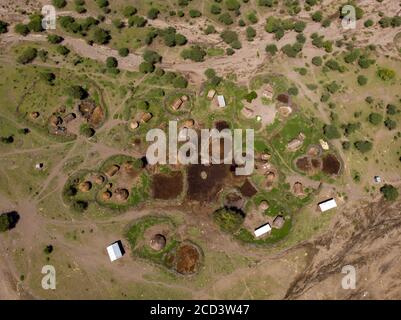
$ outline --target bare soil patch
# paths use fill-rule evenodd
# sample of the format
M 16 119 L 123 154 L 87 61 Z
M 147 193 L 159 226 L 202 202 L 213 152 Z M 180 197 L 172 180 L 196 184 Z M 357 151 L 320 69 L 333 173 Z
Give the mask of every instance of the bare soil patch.
M 152 188 L 153 192 L 154 199 L 161 199 L 165 200 L 177 198 L 183 191 L 183 176 L 180 171 L 176 171 L 167 175 L 165 174 L 157 174 L 153 176 L 153 184 Z

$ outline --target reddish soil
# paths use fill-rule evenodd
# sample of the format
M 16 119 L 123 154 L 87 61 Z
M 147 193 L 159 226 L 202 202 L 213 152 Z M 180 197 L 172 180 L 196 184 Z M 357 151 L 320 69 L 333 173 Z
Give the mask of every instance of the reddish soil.
M 287 104 L 289 103 L 289 96 L 286 94 L 280 94 L 277 96 L 277 100 L 280 102 Z
M 297 158 L 296 165 L 300 170 L 307 172 L 311 170 L 311 164 L 308 157 L 303 157 L 298 159 Z
M 197 267 L 200 259 L 200 255 L 197 249 L 193 246 L 188 244 L 185 244 L 180 246 L 177 250 L 175 258 L 176 260 L 176 271 L 182 274 L 189 274 L 193 273 L 197 271 Z
M 229 129 L 229 125 L 226 121 L 223 120 L 215 122 L 215 128 L 220 131 L 224 129 Z
M 339 173 L 341 166 L 340 162 L 335 155 L 331 154 L 329 154 L 323 157 L 323 166 L 322 171 L 327 174 L 335 175 Z
M 208 166 L 200 165 L 192 165 L 188 167 L 188 173 L 187 177 L 188 185 L 188 193 L 187 195 L 189 200 L 193 200 L 205 202 L 209 202 L 216 198 L 218 193 L 223 187 L 225 183 L 226 178 L 230 175 L 230 165 L 218 164 Z M 206 179 L 203 179 L 201 175 L 202 172 L 206 173 Z
M 311 158 L 311 162 L 313 169 L 320 169 L 322 165 L 322 164 L 321 160 L 317 158 L 313 158 L 312 160 Z
M 153 176 L 153 185 L 152 187 L 153 191 L 153 195 L 155 199 L 162 199 L 164 200 L 177 198 L 183 191 L 183 177 L 181 171 L 176 171 L 167 175 L 165 174 L 157 174 Z
M 247 179 L 242 186 L 241 185 L 240 191 L 243 195 L 247 197 L 251 197 L 257 193 L 257 191 L 254 186 L 250 183 L 248 179 Z

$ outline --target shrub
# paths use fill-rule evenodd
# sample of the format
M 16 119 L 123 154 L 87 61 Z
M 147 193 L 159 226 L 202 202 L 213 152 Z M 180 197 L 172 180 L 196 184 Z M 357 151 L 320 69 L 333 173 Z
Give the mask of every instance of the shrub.
M 347 63 L 352 63 L 356 61 L 360 56 L 360 51 L 359 49 L 355 49 L 351 51 L 346 55 L 344 57 L 344 61 Z
M 399 195 L 398 190 L 393 186 L 389 184 L 385 184 L 384 186 L 380 188 L 380 192 L 383 194 L 384 198 L 388 201 L 393 201 L 397 199 Z
M 135 7 L 128 5 L 130 6 L 126 6 L 123 10 L 122 12 L 124 16 L 124 17 L 128 18 L 136 14 L 137 13 L 137 9 Z
M 145 61 L 143 62 L 139 65 L 139 71 L 142 73 L 151 73 L 153 72 L 155 68 L 153 64 Z
M 80 213 L 84 212 L 88 207 L 88 203 L 85 201 L 77 200 L 79 201 L 74 201 L 72 205 L 72 208 L 76 211 Z
M 273 5 L 273 0 L 258 0 L 258 5 L 261 6 L 272 7 Z
M 248 41 L 252 41 L 256 35 L 256 30 L 250 26 L 248 28 L 247 26 L 246 33 Z
M 122 47 L 124 48 L 120 48 L 118 51 L 118 54 L 122 57 L 127 57 L 129 54 L 129 49 L 125 47 Z
M 52 245 L 48 245 L 44 248 L 43 252 L 44 250 L 44 253 L 48 255 L 52 253 L 54 249 Z
M 4 232 L 10 229 L 11 228 L 12 222 L 10 218 L 10 215 L 6 214 L 1 214 L 0 217 L 0 232 Z
M 368 80 L 365 76 L 361 75 L 360 74 L 357 78 L 357 80 L 358 84 L 362 86 L 366 85 Z
M 153 64 L 161 62 L 162 58 L 157 52 L 150 50 L 146 50 L 143 55 L 143 59 L 147 62 Z
M 150 8 L 147 14 L 147 17 L 152 20 L 156 19 L 158 16 L 160 12 L 159 9 L 155 8 L 151 8 L 151 10 Z
M 321 21 L 323 17 L 322 13 L 321 11 L 317 11 L 313 13 L 312 16 L 311 15 L 313 21 L 317 22 L 321 22 Z
M 213 215 L 213 219 L 218 226 L 219 226 L 221 230 L 226 232 L 233 233 L 237 231 L 240 227 L 242 224 L 244 220 L 244 216 L 245 216 L 243 212 L 239 210 L 235 210 L 227 208 L 222 208 L 216 211 L 215 211 Z
M 30 32 L 30 31 L 27 25 L 26 25 L 19 23 L 17 24 L 16 24 L 14 29 L 16 33 L 21 34 L 19 35 L 25 36 L 29 34 Z
M 219 21 L 220 22 L 226 24 L 224 25 L 229 25 L 233 24 L 233 20 L 231 16 L 228 12 L 221 14 L 218 19 Z
M 373 26 L 374 23 L 373 20 L 369 19 L 365 21 L 364 24 L 365 27 L 369 27 Z
M 290 87 L 288 90 L 288 94 L 293 96 L 297 96 L 299 92 L 297 87 Z
M 208 35 L 214 33 L 216 33 L 215 27 L 212 25 L 208 25 L 206 29 L 205 30 L 205 34 Z
M 29 18 L 30 20 L 27 26 L 31 32 L 41 32 L 44 30 L 42 26 L 42 15 L 38 14 L 31 14 Z
M 186 60 L 187 59 L 189 59 L 196 62 L 200 62 L 204 60 L 204 58 L 206 55 L 206 51 L 199 46 L 197 45 L 195 46 L 193 46 L 189 49 L 185 49 L 181 52 L 181 56 Z
M 341 137 L 341 135 L 336 126 L 334 125 L 324 125 L 323 130 L 324 135 L 329 139 L 337 139 Z
M 68 55 L 70 52 L 70 50 L 66 47 L 62 45 L 58 45 L 56 48 L 56 51 L 60 54 L 64 56 Z
M 69 87 L 66 89 L 66 94 L 75 99 L 79 99 L 82 100 L 88 97 L 88 93 L 85 89 L 78 85 L 74 85 Z
M 0 20 L 0 34 L 8 32 L 8 23 L 4 22 L 5 21 Z
M 106 44 L 111 38 L 108 31 L 98 27 L 94 29 L 91 36 L 91 39 L 94 43 L 99 44 Z
M 323 61 L 321 57 L 320 56 L 316 56 L 312 58 L 312 64 L 316 66 L 321 66 Z
M 117 68 L 118 64 L 118 60 L 114 57 L 108 57 L 106 60 L 106 64 L 107 68 Z
M 368 119 L 371 124 L 375 125 L 379 125 L 383 120 L 383 116 L 381 114 L 377 113 L 371 113 L 370 115 L 369 113 Z
M 377 72 L 378 77 L 384 81 L 388 81 L 393 79 L 395 76 L 395 71 L 394 71 L 390 69 L 384 68 L 379 68 Z
M 190 17 L 192 18 L 196 18 L 201 16 L 202 15 L 200 11 L 195 9 L 191 9 L 189 12 Z
M 96 0 L 96 2 L 99 7 L 100 8 L 104 8 L 108 6 L 109 4 L 108 0 Z
M 225 0 L 225 2 L 227 9 L 231 11 L 235 11 L 240 9 L 240 3 L 236 0 Z
M 174 88 L 186 88 L 188 86 L 188 82 L 184 77 L 180 76 L 174 79 L 173 84 Z
M 49 43 L 53 44 L 57 44 L 61 43 L 64 39 L 62 37 L 55 34 L 49 34 L 47 38 Z
M 278 50 L 276 45 L 274 44 L 268 44 L 265 49 L 267 53 L 272 54 L 270 55 L 274 55 L 276 54 Z
M 211 13 L 216 15 L 221 13 L 221 7 L 215 4 L 212 4 L 210 8 L 210 11 Z
M 395 105 L 389 104 L 386 107 L 386 113 L 389 115 L 393 115 L 397 113 L 397 109 Z
M 395 129 L 397 124 L 396 121 L 393 120 L 389 118 L 387 118 L 384 122 L 385 126 L 390 130 L 391 130 Z
M 57 8 L 61 8 L 65 7 L 67 3 L 66 0 L 52 0 L 52 4 Z
M 26 64 L 32 62 L 37 56 L 37 49 L 30 47 L 28 48 L 26 48 L 17 59 L 17 62 L 22 64 Z
M 255 13 L 254 12 L 250 12 L 247 16 L 247 19 L 253 24 L 254 24 L 258 22 L 258 19 Z
M 133 16 L 129 18 L 128 21 L 129 26 L 142 27 L 144 27 L 146 25 L 147 21 L 144 17 L 140 16 Z
M 370 141 L 366 141 L 360 140 L 354 143 L 355 148 L 362 153 L 365 153 L 371 150 L 373 146 L 373 145 Z
M 186 44 L 187 42 L 187 38 L 183 35 L 178 33 L 176 34 L 175 35 L 175 41 L 177 45 L 181 46 Z
M 230 44 L 235 41 L 238 41 L 238 36 L 236 32 L 234 31 L 228 30 L 224 30 L 220 35 L 220 36 L 223 40 L 225 43 Z
M 113 18 L 112 23 L 117 29 L 122 29 L 124 26 L 124 22 L 120 19 L 114 19 Z

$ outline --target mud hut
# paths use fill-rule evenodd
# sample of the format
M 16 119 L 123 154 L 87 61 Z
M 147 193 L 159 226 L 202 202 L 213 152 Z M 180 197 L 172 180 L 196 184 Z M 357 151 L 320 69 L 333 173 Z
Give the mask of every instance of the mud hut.
M 269 207 L 269 205 L 267 201 L 266 200 L 262 200 L 260 203 L 258 208 L 260 209 L 258 210 L 264 211 L 268 209 Z
M 126 201 L 128 199 L 129 193 L 127 189 L 125 189 L 119 188 L 115 190 L 116 198 L 119 201 Z
M 37 119 L 40 115 L 40 113 L 38 112 L 31 112 L 30 115 L 31 119 Z
M 112 196 L 112 195 L 111 191 L 108 190 L 102 193 L 102 200 L 106 201 L 110 199 Z
M 150 246 L 153 250 L 158 251 L 163 250 L 166 244 L 166 239 L 164 235 L 160 234 L 155 234 L 150 241 Z
M 283 216 L 279 215 L 278 216 L 277 215 L 273 221 L 273 227 L 279 229 L 281 229 L 283 227 L 285 220 Z
M 299 196 L 304 194 L 303 186 L 301 182 L 295 182 L 293 186 L 293 191 L 296 196 Z
M 112 165 L 105 173 L 109 178 L 113 176 L 120 170 L 120 166 L 116 165 Z
M 141 118 L 141 122 L 144 123 L 145 123 L 152 119 L 153 115 L 151 113 L 147 112 L 146 112 L 142 114 Z
M 87 181 L 80 183 L 78 187 L 81 192 L 89 192 L 91 190 L 92 186 L 91 182 Z
M 267 181 L 268 183 L 272 183 L 275 179 L 276 176 L 274 172 L 268 172 L 267 177 Z
M 63 121 L 61 117 L 54 115 L 52 115 L 49 120 L 49 124 L 54 127 L 56 127 L 62 124 Z
M 212 100 L 214 97 L 216 93 L 216 90 L 212 89 L 210 89 L 207 94 L 207 98 L 210 100 Z
M 172 106 L 171 106 L 173 110 L 177 110 L 182 107 L 183 101 L 180 99 L 182 98 L 180 98 L 176 99 L 173 103 Z
M 66 124 L 76 119 L 76 114 L 74 113 L 70 113 L 68 114 L 64 117 L 64 121 Z
M 98 176 L 95 176 L 94 181 L 96 184 L 101 185 L 105 180 L 104 176 L 100 175 L 96 175 Z
M 183 95 L 182 97 L 181 95 L 181 100 L 183 103 L 189 100 L 188 96 L 187 95 Z
M 130 128 L 133 130 L 137 129 L 139 126 L 139 125 L 138 121 L 134 120 L 133 119 L 130 123 Z

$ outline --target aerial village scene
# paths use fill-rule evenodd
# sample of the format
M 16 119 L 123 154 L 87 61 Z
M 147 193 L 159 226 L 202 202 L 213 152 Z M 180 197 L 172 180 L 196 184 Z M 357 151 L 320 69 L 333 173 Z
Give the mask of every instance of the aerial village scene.
M 401 168 L 401 2 L 394 0 L 347 1 L 329 0 L 137 0 L 2 0 L 0 10 L 0 299 L 380 299 L 401 297 L 399 273 L 401 228 Z M 170 163 L 168 151 L 166 163 L 152 163 L 147 155 L 150 130 L 159 129 L 169 137 L 170 122 L 177 123 L 178 148 L 187 142 L 189 133 L 210 129 L 222 130 L 253 129 L 253 170 L 247 175 L 236 175 L 239 163 Z M 359 272 L 357 290 L 344 290 L 341 286 L 342 266 L 353 265 Z M 221 161 L 225 156 L 224 139 L 208 137 L 209 159 L 216 158 L 211 150 L 218 150 Z M 43 265 L 54 268 L 57 288 L 43 288 Z M 343 27 L 345 4 L 355 9 L 356 28 Z

